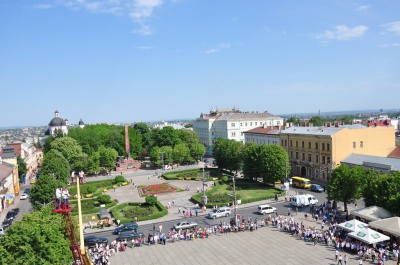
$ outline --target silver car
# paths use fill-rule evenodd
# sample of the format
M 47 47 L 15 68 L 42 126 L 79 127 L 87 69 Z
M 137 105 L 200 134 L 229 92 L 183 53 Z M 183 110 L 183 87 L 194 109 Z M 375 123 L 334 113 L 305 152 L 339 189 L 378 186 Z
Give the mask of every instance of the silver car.
M 174 225 L 174 229 L 177 230 L 182 229 L 186 229 L 190 228 L 195 227 L 198 225 L 196 222 L 182 221 Z
M 213 219 L 223 217 L 228 217 L 230 215 L 231 211 L 230 207 L 222 207 L 215 209 L 208 213 L 207 217 L 211 219 Z

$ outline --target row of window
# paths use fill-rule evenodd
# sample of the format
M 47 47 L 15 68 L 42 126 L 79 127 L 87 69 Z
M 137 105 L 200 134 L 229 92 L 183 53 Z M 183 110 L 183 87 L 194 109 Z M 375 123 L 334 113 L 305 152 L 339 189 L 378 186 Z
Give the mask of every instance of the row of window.
M 260 121 L 262 122 L 254 122 L 254 126 L 270 125 L 271 126 L 273 125 L 273 121 L 267 121 L 269 122 L 265 121 L 264 122 Z M 243 126 L 244 123 L 244 126 L 248 126 L 249 123 L 249 126 L 253 126 L 253 122 L 244 122 L 246 123 L 240 122 L 240 127 L 244 127 Z M 236 127 L 236 123 L 232 122 L 231 125 L 231 127 Z M 280 121 L 278 121 L 277 120 L 276 125 L 280 125 Z
M 276 141 L 268 140 L 267 143 L 265 139 L 262 140 L 260 139 L 255 140 L 254 138 L 248 138 L 247 137 L 246 142 L 256 142 L 258 144 L 278 144 L 278 142 Z
M 315 154 L 314 161 L 312 161 L 312 154 L 307 154 L 307 161 L 306 158 L 306 153 L 302 152 L 304 153 L 301 153 L 301 160 L 304 161 L 319 163 L 320 163 L 320 159 L 319 161 L 320 156 L 319 154 Z M 321 164 L 331 164 L 331 158 L 330 156 L 326 156 L 322 155 L 321 157 L 322 159 Z M 296 159 L 300 159 L 299 154 L 300 153 L 296 151 L 294 157 L 294 152 L 292 151 L 290 151 L 290 157 L 291 159 L 295 158 Z
M 321 143 L 321 150 L 324 151 L 330 151 L 330 143 Z M 315 142 L 314 145 L 315 149 L 318 150 L 319 150 L 319 142 Z M 287 146 L 287 141 L 286 139 L 282 139 L 282 144 L 283 146 Z M 305 148 L 305 141 L 301 141 L 301 148 Z M 308 142 L 308 149 L 311 149 L 312 147 L 312 142 Z M 295 142 L 295 147 L 299 147 L 299 142 L 297 139 Z M 293 145 L 293 140 L 290 140 L 289 143 L 290 147 L 294 146 Z

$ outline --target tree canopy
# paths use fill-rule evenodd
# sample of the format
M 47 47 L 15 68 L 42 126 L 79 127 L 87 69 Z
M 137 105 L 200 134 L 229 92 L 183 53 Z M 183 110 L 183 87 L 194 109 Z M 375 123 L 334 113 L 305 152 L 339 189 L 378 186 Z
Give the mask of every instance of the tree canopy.
M 34 209 L 39 209 L 44 205 L 51 203 L 53 200 L 54 195 L 55 197 L 55 192 L 58 186 L 64 186 L 65 184 L 56 179 L 54 176 L 47 175 L 42 173 L 40 177 L 37 181 L 32 187 L 30 193 L 29 199 Z
M 78 160 L 82 155 L 82 148 L 76 140 L 70 137 L 63 137 L 61 138 L 57 138 L 53 141 L 51 143 L 51 149 L 59 151 L 68 161 L 70 165 L 72 165 L 78 161 Z
M 288 169 L 289 159 L 287 152 L 281 146 L 274 144 L 271 145 L 260 145 L 259 148 L 260 150 L 259 155 L 260 165 L 259 163 L 260 169 L 260 177 L 262 177 L 264 183 L 271 184 L 278 180 L 282 180 L 286 177 L 286 173 L 291 171 Z
M 70 166 L 68 161 L 62 154 L 62 153 L 54 149 L 53 149 L 44 155 L 42 168 L 41 169 L 41 174 L 43 175 L 54 176 L 59 181 L 64 184 L 68 183 L 69 178 L 70 174 Z
M 362 180 L 364 169 L 360 166 L 352 169 L 347 166 L 343 164 L 336 168 L 335 168 L 330 177 L 329 182 L 327 187 L 328 197 L 329 200 L 333 200 L 343 202 L 345 210 L 346 212 L 348 203 L 351 203 L 358 199 L 362 197 Z
M 27 170 L 27 163 L 23 160 L 21 156 L 19 156 L 17 157 L 18 173 L 20 181 L 21 183 L 22 181 L 22 175 L 26 174 Z
M 242 143 L 237 141 L 228 139 L 218 138 L 215 142 L 213 146 L 213 155 L 216 161 L 219 168 L 226 169 L 232 172 L 237 171 L 241 169 L 242 161 L 242 147 L 243 147 Z
M 42 265 L 65 264 L 70 264 L 73 259 L 70 249 L 70 243 L 67 236 L 63 220 L 61 214 L 56 214 L 52 212 L 52 207 L 44 207 L 40 211 L 36 211 L 24 215 L 21 221 L 18 221 L 8 228 L 5 235 L 0 237 L 0 252 L 1 250 L 0 261 L 1 264 L 29 265 L 44 264 Z

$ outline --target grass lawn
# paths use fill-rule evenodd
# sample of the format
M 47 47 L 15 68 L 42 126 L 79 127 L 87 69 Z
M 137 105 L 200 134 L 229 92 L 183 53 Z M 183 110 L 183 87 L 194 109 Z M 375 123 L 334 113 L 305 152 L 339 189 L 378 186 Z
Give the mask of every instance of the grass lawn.
M 156 205 L 149 205 L 145 203 L 123 203 L 111 209 L 111 212 L 115 220 L 120 219 L 121 223 L 132 222 L 137 217 L 139 221 L 155 219 L 159 218 L 167 214 L 168 210 L 158 201 Z
M 276 194 L 280 194 L 283 192 L 281 190 L 262 183 L 248 181 L 244 180 L 239 180 L 241 181 L 236 181 L 236 191 L 237 199 L 241 201 L 242 204 L 273 198 Z M 232 198 L 227 195 L 233 195 L 233 190 L 231 181 L 228 183 L 217 183 L 211 190 L 207 191 L 208 200 L 207 207 L 212 206 L 216 204 L 219 206 L 225 205 L 232 202 Z M 192 197 L 192 199 L 200 203 L 201 203 L 201 194 L 197 194 Z

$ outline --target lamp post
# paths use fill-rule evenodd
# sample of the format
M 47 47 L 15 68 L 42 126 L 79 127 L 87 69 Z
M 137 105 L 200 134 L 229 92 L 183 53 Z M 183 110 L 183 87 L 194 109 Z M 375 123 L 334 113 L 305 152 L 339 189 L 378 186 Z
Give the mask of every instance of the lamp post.
M 233 185 L 233 189 L 234 205 L 234 211 L 235 225 L 238 226 L 237 209 L 237 199 L 236 195 L 235 180 L 235 175 L 237 174 L 234 174 L 232 180 Z
M 162 169 L 161 176 L 162 178 L 164 167 L 164 161 L 163 156 L 165 152 L 163 151 L 161 152 L 162 162 Z

